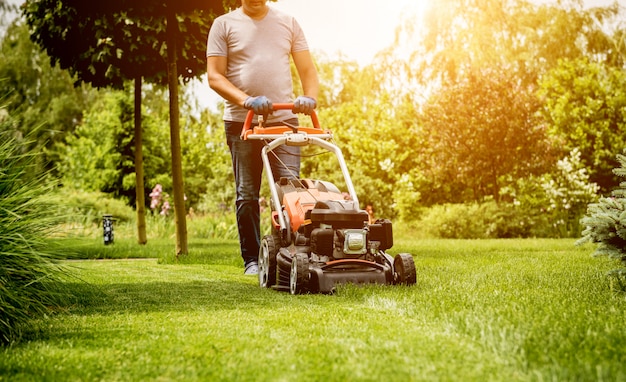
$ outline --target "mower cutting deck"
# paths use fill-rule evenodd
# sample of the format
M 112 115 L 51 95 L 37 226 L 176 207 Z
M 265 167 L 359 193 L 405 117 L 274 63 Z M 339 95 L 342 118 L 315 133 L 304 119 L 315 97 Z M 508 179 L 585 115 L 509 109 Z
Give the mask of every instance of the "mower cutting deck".
M 293 294 L 308 293 L 332 293 L 336 285 L 345 283 L 362 284 L 416 284 L 416 272 L 413 256 L 404 252 L 393 257 L 385 252 L 393 246 L 392 222 L 382 218 L 370 224 L 368 212 L 359 209 L 359 202 L 341 151 L 332 141 L 332 132 L 320 128 L 316 113 L 311 114 L 313 127 L 288 126 L 266 127 L 261 124 L 252 128 L 254 113 L 249 111 L 242 133 L 242 139 L 264 140 L 266 144 L 262 151 L 262 158 L 271 194 L 272 218 L 272 233 L 263 237 L 259 254 L 259 283 L 261 287 L 288 290 Z M 270 163 L 269 156 L 282 145 L 304 146 L 316 145 L 334 154 L 344 177 L 347 193 L 342 192 L 333 184 L 327 181 L 311 179 L 299 179 L 299 174 L 275 182 Z M 274 104 L 274 110 L 293 108 L 293 104 Z

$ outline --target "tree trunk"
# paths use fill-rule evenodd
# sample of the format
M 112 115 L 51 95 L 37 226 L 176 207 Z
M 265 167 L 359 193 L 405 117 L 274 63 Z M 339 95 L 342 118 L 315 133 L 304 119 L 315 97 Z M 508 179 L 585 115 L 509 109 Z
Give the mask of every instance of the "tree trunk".
M 182 170 L 182 160 L 180 136 L 179 113 L 179 96 L 177 62 L 177 47 L 176 38 L 179 32 L 178 24 L 174 10 L 170 7 L 167 11 L 167 59 L 168 75 L 170 118 L 170 132 L 173 187 L 174 205 L 176 232 L 176 257 L 188 254 L 186 218 L 186 210 L 184 196 L 184 188 Z
M 142 76 L 135 77 L 134 108 L 135 116 L 134 120 L 135 158 L 136 190 L 136 207 L 137 221 L 138 243 L 144 246 L 147 242 L 145 211 L 145 194 L 142 146 L 142 114 L 141 110 L 142 80 Z

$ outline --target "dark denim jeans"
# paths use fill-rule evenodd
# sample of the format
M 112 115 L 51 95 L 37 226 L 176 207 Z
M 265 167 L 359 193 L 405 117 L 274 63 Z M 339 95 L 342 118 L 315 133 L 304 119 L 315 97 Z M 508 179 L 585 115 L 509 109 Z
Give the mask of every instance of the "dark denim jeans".
M 255 140 L 241 140 L 240 136 L 243 124 L 239 122 L 225 121 L 225 127 L 227 143 L 231 153 L 236 189 L 236 215 L 239 235 L 241 254 L 245 264 L 257 260 L 260 246 L 260 218 L 259 195 L 262 180 L 263 164 L 261 158 L 261 151 L 264 145 L 263 141 Z M 281 146 L 269 154 L 270 162 L 275 182 L 282 177 L 294 178 L 299 178 L 300 170 L 300 147 Z M 298 120 L 296 118 L 285 121 L 291 124 L 298 125 Z

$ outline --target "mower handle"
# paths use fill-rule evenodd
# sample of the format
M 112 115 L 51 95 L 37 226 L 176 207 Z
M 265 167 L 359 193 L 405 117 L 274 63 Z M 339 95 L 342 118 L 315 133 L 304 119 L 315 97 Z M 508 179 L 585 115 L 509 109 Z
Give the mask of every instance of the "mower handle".
M 246 131 L 251 130 L 252 126 L 252 121 L 255 114 L 253 110 L 248 110 L 244 124 L 243 129 L 242 127 L 241 137 L 245 136 Z M 293 110 L 295 104 L 291 103 L 277 103 L 273 104 L 272 111 L 283 110 Z M 317 129 L 321 129 L 315 110 L 313 110 L 310 115 L 311 120 L 313 127 Z

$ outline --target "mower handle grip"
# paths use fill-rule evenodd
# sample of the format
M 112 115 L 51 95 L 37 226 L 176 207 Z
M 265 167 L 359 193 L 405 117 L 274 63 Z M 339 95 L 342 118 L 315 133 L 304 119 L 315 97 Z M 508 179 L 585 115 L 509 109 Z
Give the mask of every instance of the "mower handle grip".
M 252 125 L 252 121 L 255 114 L 253 110 L 248 110 L 241 134 L 241 137 L 245 136 L 245 132 L 251 129 Z M 271 111 L 284 110 L 293 110 L 295 104 L 291 103 L 274 103 Z M 311 121 L 314 128 L 321 129 L 317 115 L 314 109 L 310 115 Z

